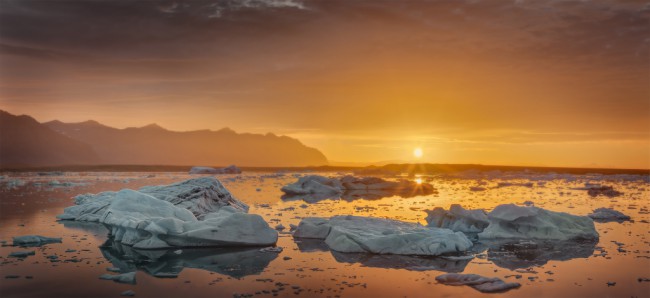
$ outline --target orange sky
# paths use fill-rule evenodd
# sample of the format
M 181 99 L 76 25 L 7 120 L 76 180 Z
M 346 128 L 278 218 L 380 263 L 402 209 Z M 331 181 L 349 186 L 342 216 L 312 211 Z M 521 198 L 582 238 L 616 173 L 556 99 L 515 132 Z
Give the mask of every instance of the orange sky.
M 171 130 L 218 129 L 227 126 L 239 132 L 272 132 L 292 136 L 322 151 L 331 161 L 370 162 L 394 160 L 413 161 L 412 148 L 423 147 L 425 162 L 633 168 L 650 168 L 650 54 L 648 46 L 650 7 L 642 1 L 521 1 L 442 1 L 337 1 L 261 0 L 245 2 L 175 1 L 42 2 L 29 1 L 4 1 L 0 16 L 0 108 L 15 114 L 30 114 L 42 122 L 55 119 L 71 122 L 93 119 L 114 127 L 140 126 L 155 122 Z

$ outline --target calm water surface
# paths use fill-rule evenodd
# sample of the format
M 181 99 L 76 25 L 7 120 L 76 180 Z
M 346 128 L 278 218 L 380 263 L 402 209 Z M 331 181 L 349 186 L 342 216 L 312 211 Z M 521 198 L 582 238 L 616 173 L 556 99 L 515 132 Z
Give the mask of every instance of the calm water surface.
M 484 208 L 489 210 L 499 204 L 532 201 L 539 207 L 583 216 L 600 207 L 613 208 L 633 217 L 631 222 L 595 223 L 601 239 L 596 243 L 538 243 L 538 248 L 520 250 L 512 243 L 481 243 L 474 248 L 472 260 L 454 261 L 438 258 L 337 253 L 329 250 L 321 241 L 297 241 L 287 233 L 281 233 L 277 245 L 283 248 L 281 253 L 261 252 L 256 249 L 187 249 L 168 251 L 138 251 L 108 241 L 105 229 L 100 225 L 56 221 L 55 216 L 72 203 L 72 198 L 78 194 L 173 183 L 193 177 L 182 173 L 65 173 L 59 176 L 39 176 L 35 173 L 4 173 L 0 183 L 0 239 L 8 242 L 0 248 L 0 297 L 119 297 L 124 290 L 133 290 L 137 297 L 229 297 L 235 294 L 252 294 L 256 296 L 391 297 L 471 296 L 544 297 L 650 297 L 650 283 L 638 279 L 650 277 L 649 213 L 650 185 L 646 176 L 639 179 L 602 178 L 598 176 L 569 176 L 558 179 L 535 176 L 513 180 L 507 175 L 470 178 L 418 177 L 431 182 L 439 192 L 435 195 L 406 197 L 378 195 L 364 198 L 349 196 L 341 198 L 283 197 L 279 187 L 295 181 L 298 174 L 245 173 L 241 175 L 223 175 L 217 176 L 235 196 L 251 206 L 250 212 L 262 215 L 272 227 L 280 223 L 287 227 L 308 216 L 358 215 L 384 217 L 426 224 L 424 210 L 458 203 L 467 208 Z M 521 283 L 521 288 L 498 294 L 483 294 L 468 287 L 447 286 L 436 283 L 435 277 L 446 272 L 474 273 Z M 12 237 L 29 234 L 63 238 L 63 242 L 29 249 L 9 246 Z M 573 190 L 591 181 L 613 186 L 624 193 L 621 197 L 590 197 L 585 190 Z M 111 273 L 108 269 L 124 272 L 137 271 L 135 286 L 99 279 L 99 275 Z M 7 257 L 12 251 L 35 250 L 36 255 L 21 259 Z M 517 186 L 497 187 L 498 182 L 533 183 L 532 187 Z M 487 189 L 483 191 L 469 190 L 476 185 Z M 344 173 L 319 173 L 325 175 L 338 175 Z

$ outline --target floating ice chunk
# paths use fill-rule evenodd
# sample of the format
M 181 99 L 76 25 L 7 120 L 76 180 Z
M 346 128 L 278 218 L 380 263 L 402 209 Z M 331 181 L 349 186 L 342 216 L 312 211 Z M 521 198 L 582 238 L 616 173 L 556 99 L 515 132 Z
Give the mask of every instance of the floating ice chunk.
M 586 215 L 591 218 L 595 221 L 601 222 L 622 221 L 626 221 L 631 219 L 630 217 L 616 210 L 608 208 L 599 208 L 595 209 L 593 213 Z
M 490 223 L 486 229 L 478 235 L 480 239 L 514 238 L 525 239 L 571 240 L 572 239 L 597 239 L 599 236 L 595 229 L 593 221 L 589 217 L 572 215 L 567 213 L 551 211 L 532 206 L 528 207 L 511 204 L 498 205 L 493 211 L 487 214 Z
M 204 214 L 217 211 L 224 206 L 229 206 L 242 211 L 247 212 L 249 208 L 246 204 L 236 199 L 215 177 L 201 177 L 167 185 L 157 186 L 147 186 L 140 189 L 139 192 L 150 195 L 160 200 L 168 201 L 178 207 L 186 209 L 190 211 L 200 219 Z M 67 220 L 98 222 L 104 215 L 107 208 L 114 199 L 118 192 L 108 191 L 97 194 L 86 194 L 75 197 L 75 205 L 64 209 L 64 214 L 56 216 L 60 219 Z
M 445 228 L 465 233 L 481 233 L 489 224 L 488 218 L 485 211 L 481 209 L 475 210 L 467 210 L 456 204 L 452 204 L 448 212 L 441 207 L 437 207 L 432 210 L 428 210 L 426 211 L 428 215 L 425 220 L 427 221 L 429 227 Z
M 336 216 L 329 219 L 317 218 L 306 218 L 300 223 L 293 237 L 325 239 L 325 243 L 333 250 L 341 252 L 364 252 L 382 254 L 417 255 L 426 255 L 433 256 L 448 253 L 467 251 L 473 244 L 463 233 L 452 231 L 448 229 L 430 228 L 424 227 L 418 224 L 378 218 L 353 216 Z
M 215 246 L 249 246 L 273 245 L 277 240 L 277 233 L 258 215 L 243 213 L 230 207 L 224 207 L 214 213 L 207 213 L 202 221 L 197 220 L 191 212 L 186 209 L 177 207 L 170 203 L 133 190 L 121 190 L 115 197 L 100 222 L 106 224 L 111 227 L 111 233 L 116 240 L 126 245 L 132 245 L 137 248 L 148 249 L 175 247 Z
M 323 239 L 327 238 L 329 234 L 331 227 L 328 219 L 315 217 L 309 217 L 301 220 L 299 224 L 294 233 L 294 237 L 300 238 Z
M 282 199 L 289 200 L 294 199 L 294 197 L 308 201 L 317 201 L 334 197 L 339 196 L 347 200 L 353 200 L 359 198 L 380 198 L 389 196 L 400 195 L 400 196 L 413 194 L 420 195 L 425 195 L 433 193 L 434 189 L 432 185 L 425 183 L 420 184 L 409 180 L 390 181 L 374 177 L 356 177 L 348 175 L 341 178 L 332 178 L 316 175 L 302 176 L 295 183 L 284 186 L 281 190 L 286 194 Z
M 136 272 L 127 272 L 129 273 L 124 273 L 115 275 L 109 274 L 104 274 L 99 277 L 100 279 L 107 280 L 113 280 L 114 282 L 130 284 L 136 284 Z
M 295 195 L 308 194 L 339 194 L 343 192 L 343 185 L 338 179 L 315 175 L 310 175 L 308 176 L 304 176 L 299 178 L 297 182 L 285 186 L 280 189 L 287 194 Z
M 11 257 L 18 258 L 25 258 L 29 256 L 35 255 L 35 251 L 14 251 L 16 252 L 12 252 L 7 256 Z
M 22 236 L 13 237 L 13 245 L 16 246 L 31 247 L 40 246 L 52 243 L 61 243 L 63 238 L 53 238 L 36 235 L 26 235 Z
M 121 292 L 120 296 L 135 296 L 135 292 L 132 290 L 128 290 Z
M 96 195 L 86 195 L 76 198 L 76 206 L 68 207 L 59 218 L 103 223 L 110 229 L 110 233 L 116 241 L 142 249 L 152 249 L 174 247 L 220 246 L 253 246 L 274 245 L 277 240 L 277 233 L 258 215 L 246 214 L 248 206 L 236 199 L 213 177 L 203 177 L 165 186 L 142 187 L 140 192 L 127 189 L 117 192 L 107 192 Z
M 437 282 L 447 285 L 458 286 L 467 285 L 481 292 L 487 293 L 502 292 L 521 287 L 520 283 L 507 283 L 498 278 L 489 278 L 474 274 L 447 273 L 436 277 Z
M 223 168 L 217 169 L 210 167 L 202 167 L 198 166 L 196 167 L 192 167 L 190 171 L 189 170 L 189 174 L 239 174 L 242 172 L 241 169 L 234 165 L 230 165 L 230 166 Z
M 531 188 L 535 185 L 531 182 L 521 183 L 503 182 L 501 182 L 497 184 L 497 186 L 498 188 L 503 187 L 510 187 L 512 186 L 527 187 Z

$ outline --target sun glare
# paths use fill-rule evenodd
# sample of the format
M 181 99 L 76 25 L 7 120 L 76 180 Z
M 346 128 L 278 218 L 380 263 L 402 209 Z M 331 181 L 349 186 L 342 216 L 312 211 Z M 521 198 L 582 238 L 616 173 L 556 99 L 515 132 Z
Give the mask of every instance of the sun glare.
M 421 148 L 418 147 L 413 150 L 413 154 L 415 158 L 421 158 L 423 156 L 423 152 Z
M 416 178 L 415 181 L 417 184 L 422 184 L 422 179 L 420 178 Z

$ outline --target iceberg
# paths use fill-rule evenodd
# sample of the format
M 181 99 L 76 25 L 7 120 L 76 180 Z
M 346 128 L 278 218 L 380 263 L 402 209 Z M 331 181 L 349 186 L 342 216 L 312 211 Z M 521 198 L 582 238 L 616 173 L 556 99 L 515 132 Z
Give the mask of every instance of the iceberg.
M 475 210 L 467 210 L 456 204 L 451 204 L 449 211 L 448 211 L 440 207 L 437 207 L 432 210 L 426 210 L 428 215 L 425 220 L 427 221 L 429 227 L 445 228 L 465 233 L 481 233 L 489 224 L 488 218 L 485 211 L 481 209 Z
M 418 224 L 380 218 L 353 216 L 336 216 L 329 219 L 319 218 L 307 218 L 303 219 L 294 233 L 294 237 L 301 238 L 324 239 L 328 247 L 334 251 L 352 253 L 365 253 L 434 256 L 449 253 L 465 252 L 472 246 L 472 242 L 462 233 L 444 229 L 425 227 Z
M 276 244 L 278 235 L 259 215 L 247 214 L 248 206 L 236 199 L 213 177 L 203 177 L 165 186 L 144 187 L 139 191 L 125 189 L 118 192 L 107 192 L 94 195 L 86 195 L 76 198 L 77 205 L 65 209 L 64 214 L 57 216 L 60 219 L 103 223 L 110 231 L 110 235 L 116 242 L 142 249 L 157 249 L 175 247 L 232 246 L 267 246 Z
M 599 208 L 595 209 L 593 213 L 586 215 L 589 217 L 598 222 L 627 221 L 631 219 L 631 217 L 624 214 L 616 210 L 608 208 Z
M 129 272 L 115 275 L 109 274 L 104 274 L 99 277 L 100 279 L 107 280 L 111 280 L 118 283 L 135 284 L 136 284 L 136 273 L 134 270 L 133 272 Z
M 406 180 L 390 181 L 375 177 L 357 177 L 349 175 L 339 178 L 330 178 L 317 175 L 301 176 L 297 182 L 285 186 L 281 189 L 285 194 L 283 197 L 284 200 L 302 199 L 309 202 L 311 196 L 315 197 L 311 201 L 318 201 L 330 198 L 339 197 L 351 201 L 360 198 L 379 199 L 385 197 L 397 195 L 404 197 L 416 195 L 427 195 L 436 192 L 431 184 L 423 183 L 417 183 L 413 181 Z
M 31 247 L 35 247 L 44 245 L 52 243 L 62 243 L 62 238 L 58 238 L 46 237 L 38 235 L 27 235 L 21 236 L 13 237 L 13 246 Z
M 442 284 L 456 286 L 467 285 L 481 292 L 486 293 L 503 292 L 520 287 L 520 283 L 507 283 L 498 278 L 489 278 L 474 274 L 447 273 L 436 277 L 436 281 Z
M 218 211 L 221 207 L 228 206 L 232 207 L 243 212 L 248 212 L 249 206 L 235 198 L 223 185 L 220 181 L 213 177 L 201 177 L 167 185 L 157 186 L 146 186 L 139 189 L 138 192 L 152 196 L 157 199 L 169 202 L 178 207 L 191 211 L 196 217 L 200 218 L 206 214 Z M 118 194 L 113 191 L 108 191 L 97 194 L 84 194 L 75 197 L 75 205 L 65 209 L 63 214 L 56 216 L 60 219 L 65 220 L 72 220 L 94 222 L 98 222 L 104 215 L 108 207 Z
M 192 167 L 189 172 L 189 174 L 240 174 L 242 173 L 241 169 L 234 165 L 230 165 L 230 166 L 223 168 L 217 169 L 210 167 L 204 167 L 200 166 Z
M 599 236 L 596 230 L 592 219 L 585 216 L 577 216 L 562 212 L 555 212 L 532 206 L 519 206 L 512 204 L 504 204 L 496 207 L 491 212 L 487 214 L 490 224 L 478 235 L 479 239 L 498 239 L 503 238 L 560 240 L 585 239 L 597 239 Z

